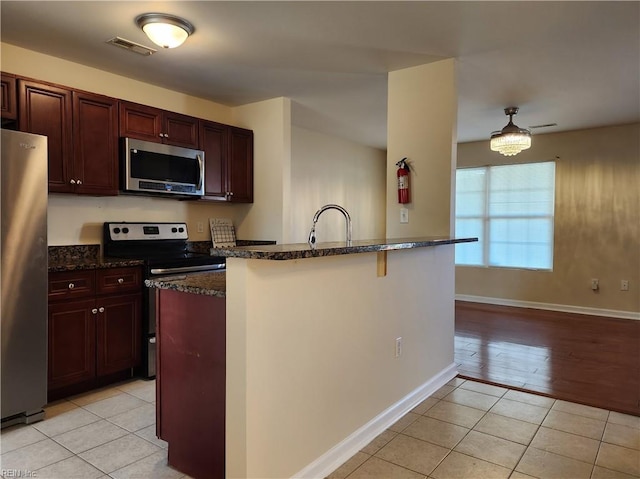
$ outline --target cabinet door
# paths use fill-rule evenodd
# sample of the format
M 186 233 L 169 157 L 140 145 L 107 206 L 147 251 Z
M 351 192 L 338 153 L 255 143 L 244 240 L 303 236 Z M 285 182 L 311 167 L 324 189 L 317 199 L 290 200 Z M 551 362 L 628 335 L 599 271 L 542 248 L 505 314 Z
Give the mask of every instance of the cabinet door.
M 97 297 L 96 302 L 98 309 L 97 332 L 96 336 L 97 354 L 96 372 L 98 376 L 109 374 L 137 366 L 140 362 L 141 324 L 141 294 L 131 294 L 127 295 Z
M 253 131 L 234 127 L 229 127 L 229 139 L 228 174 L 228 185 L 230 197 L 230 201 L 241 203 L 249 203 L 253 202 Z
M 93 312 L 96 302 L 92 299 L 49 304 L 48 319 L 48 389 L 51 390 L 93 379 L 95 375 L 95 328 L 96 316 Z
M 196 149 L 199 147 L 198 134 L 199 123 L 197 118 L 192 117 L 176 113 L 164 111 L 163 138 L 163 142 L 177 146 Z
M 74 156 L 73 170 L 76 177 L 76 192 L 85 194 L 106 195 L 118 195 L 118 189 L 118 100 L 108 97 L 80 92 L 73 92 L 73 122 Z
M 71 161 L 72 156 L 72 131 L 71 127 L 72 105 L 71 91 L 57 87 L 26 80 L 18 80 L 19 98 L 19 129 L 23 131 L 48 136 L 48 172 L 49 192 L 73 192 L 75 186 L 69 181 L 74 180 Z
M 0 83 L 1 90 L 0 105 L 1 116 L 2 120 L 17 120 L 17 106 L 16 79 L 14 76 L 3 73 L 1 76 Z
M 209 199 L 227 201 L 226 172 L 226 159 L 228 148 L 228 126 L 210 121 L 200 121 L 200 148 L 205 152 L 205 196 Z
M 162 110 L 143 105 L 121 101 L 119 106 L 120 124 L 120 136 L 134 138 L 158 143 L 162 141 Z

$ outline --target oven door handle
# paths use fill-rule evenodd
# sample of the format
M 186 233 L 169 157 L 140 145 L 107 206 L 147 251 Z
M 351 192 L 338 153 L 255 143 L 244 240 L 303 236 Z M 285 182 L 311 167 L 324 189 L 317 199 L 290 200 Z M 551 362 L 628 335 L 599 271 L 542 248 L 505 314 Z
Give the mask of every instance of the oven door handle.
M 178 273 L 185 273 L 203 271 L 218 271 L 216 272 L 224 271 L 226 265 L 222 264 L 217 265 L 211 265 L 188 266 L 183 267 L 161 268 L 150 268 L 150 275 L 160 275 Z

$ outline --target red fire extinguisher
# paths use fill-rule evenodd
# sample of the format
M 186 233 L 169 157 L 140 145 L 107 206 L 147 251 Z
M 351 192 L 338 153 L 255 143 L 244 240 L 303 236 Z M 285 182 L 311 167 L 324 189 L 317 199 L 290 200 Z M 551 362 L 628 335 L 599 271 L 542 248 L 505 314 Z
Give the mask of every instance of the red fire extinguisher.
M 398 203 L 403 204 L 410 203 L 410 195 L 409 178 L 410 168 L 407 162 L 407 158 L 404 158 L 395 164 L 398 168 L 397 172 L 398 186 Z

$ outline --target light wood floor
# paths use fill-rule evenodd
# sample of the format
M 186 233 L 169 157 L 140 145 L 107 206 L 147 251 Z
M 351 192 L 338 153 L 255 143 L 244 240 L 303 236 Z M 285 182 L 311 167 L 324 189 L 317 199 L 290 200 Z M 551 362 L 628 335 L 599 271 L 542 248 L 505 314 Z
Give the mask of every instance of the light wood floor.
M 455 360 L 461 377 L 537 393 L 551 397 L 634 415 L 640 416 L 640 321 L 621 319 L 465 302 L 456 302 Z

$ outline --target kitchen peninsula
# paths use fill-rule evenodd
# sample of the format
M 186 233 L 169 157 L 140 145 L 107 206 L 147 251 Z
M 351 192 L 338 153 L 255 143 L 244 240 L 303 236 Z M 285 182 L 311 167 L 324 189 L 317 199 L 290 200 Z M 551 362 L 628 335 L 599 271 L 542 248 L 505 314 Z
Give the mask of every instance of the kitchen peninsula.
M 347 247 L 344 243 L 319 243 L 313 250 L 307 244 L 255 246 L 215 250 L 217 255 L 227 257 L 227 273 L 189 275 L 185 278 L 148 281 L 146 285 L 159 288 L 159 435 L 169 442 L 169 464 L 194 477 L 258 478 L 323 477 L 456 374 L 453 358 L 454 312 L 454 244 L 476 239 L 428 238 L 358 241 Z

